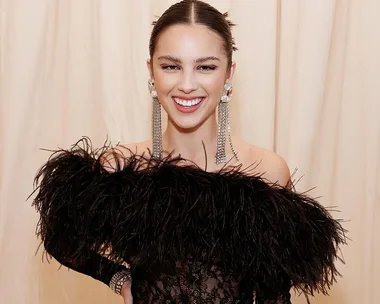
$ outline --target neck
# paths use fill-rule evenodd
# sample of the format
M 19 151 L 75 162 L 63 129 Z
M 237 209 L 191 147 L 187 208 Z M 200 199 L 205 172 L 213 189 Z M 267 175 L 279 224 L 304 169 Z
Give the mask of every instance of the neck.
M 163 135 L 163 150 L 169 152 L 174 151 L 174 155 L 180 154 L 184 158 L 194 162 L 199 165 L 202 166 L 205 160 L 205 149 L 207 153 L 207 160 L 210 161 L 215 157 L 217 141 L 217 126 L 216 115 L 213 115 L 201 125 L 193 129 L 182 129 L 177 126 L 169 119 L 168 122 L 167 127 Z

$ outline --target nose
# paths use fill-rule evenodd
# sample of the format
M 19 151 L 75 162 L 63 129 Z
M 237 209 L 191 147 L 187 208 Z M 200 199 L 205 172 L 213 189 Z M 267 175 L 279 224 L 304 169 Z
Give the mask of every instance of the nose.
M 197 90 L 198 87 L 195 75 L 193 75 L 193 73 L 189 71 L 190 72 L 182 73 L 182 74 L 180 78 L 178 86 L 178 90 L 179 90 L 187 94 L 191 93 L 193 91 Z

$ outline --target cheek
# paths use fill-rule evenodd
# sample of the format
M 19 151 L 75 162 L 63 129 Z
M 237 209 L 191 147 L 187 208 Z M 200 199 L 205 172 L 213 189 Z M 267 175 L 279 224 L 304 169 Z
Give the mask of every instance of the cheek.
M 169 92 L 170 91 L 174 88 L 175 88 L 177 81 L 177 77 L 174 73 L 172 74 L 165 73 L 161 70 L 159 70 L 159 71 L 155 73 L 155 78 L 156 90 L 164 94 Z
M 224 80 L 223 76 L 219 76 L 215 77 L 211 77 L 207 79 L 204 80 L 203 85 L 204 89 L 208 92 L 209 95 L 213 95 L 213 97 L 217 97 L 219 98 L 222 94 L 223 92 Z

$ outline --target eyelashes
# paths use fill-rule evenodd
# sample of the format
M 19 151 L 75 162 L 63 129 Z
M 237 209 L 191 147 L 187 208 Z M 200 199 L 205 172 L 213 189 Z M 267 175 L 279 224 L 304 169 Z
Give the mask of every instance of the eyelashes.
M 198 67 L 199 70 L 210 71 L 212 71 L 216 69 L 217 67 L 214 65 L 202 65 Z
M 217 66 L 213 65 L 201 65 L 197 67 L 197 70 L 204 71 L 212 71 L 217 69 Z M 180 70 L 181 68 L 180 66 L 176 65 L 161 65 L 161 67 L 163 70 L 172 71 Z
M 175 65 L 161 65 L 161 68 L 164 70 L 171 70 L 169 71 L 174 70 L 179 70 L 179 67 Z

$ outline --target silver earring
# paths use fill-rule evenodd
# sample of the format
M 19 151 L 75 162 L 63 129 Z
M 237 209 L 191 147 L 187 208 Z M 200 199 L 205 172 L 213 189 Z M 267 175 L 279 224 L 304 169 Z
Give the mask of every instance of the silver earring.
M 161 105 L 158 99 L 158 95 L 156 89 L 155 91 L 154 80 L 149 79 L 148 83 L 150 94 L 153 100 L 152 113 L 152 158 L 156 160 L 160 160 L 162 155 L 162 138 L 161 115 Z
M 228 103 L 231 98 L 232 89 L 232 85 L 227 82 L 224 86 L 224 90 L 220 102 L 218 106 L 218 130 L 217 147 L 217 151 L 215 156 L 215 160 L 216 164 L 225 163 L 227 162 L 226 153 L 226 131 L 227 131 L 230 148 L 236 160 L 239 161 L 236 153 L 233 147 L 231 136 L 231 125 L 229 116 L 229 112 Z

